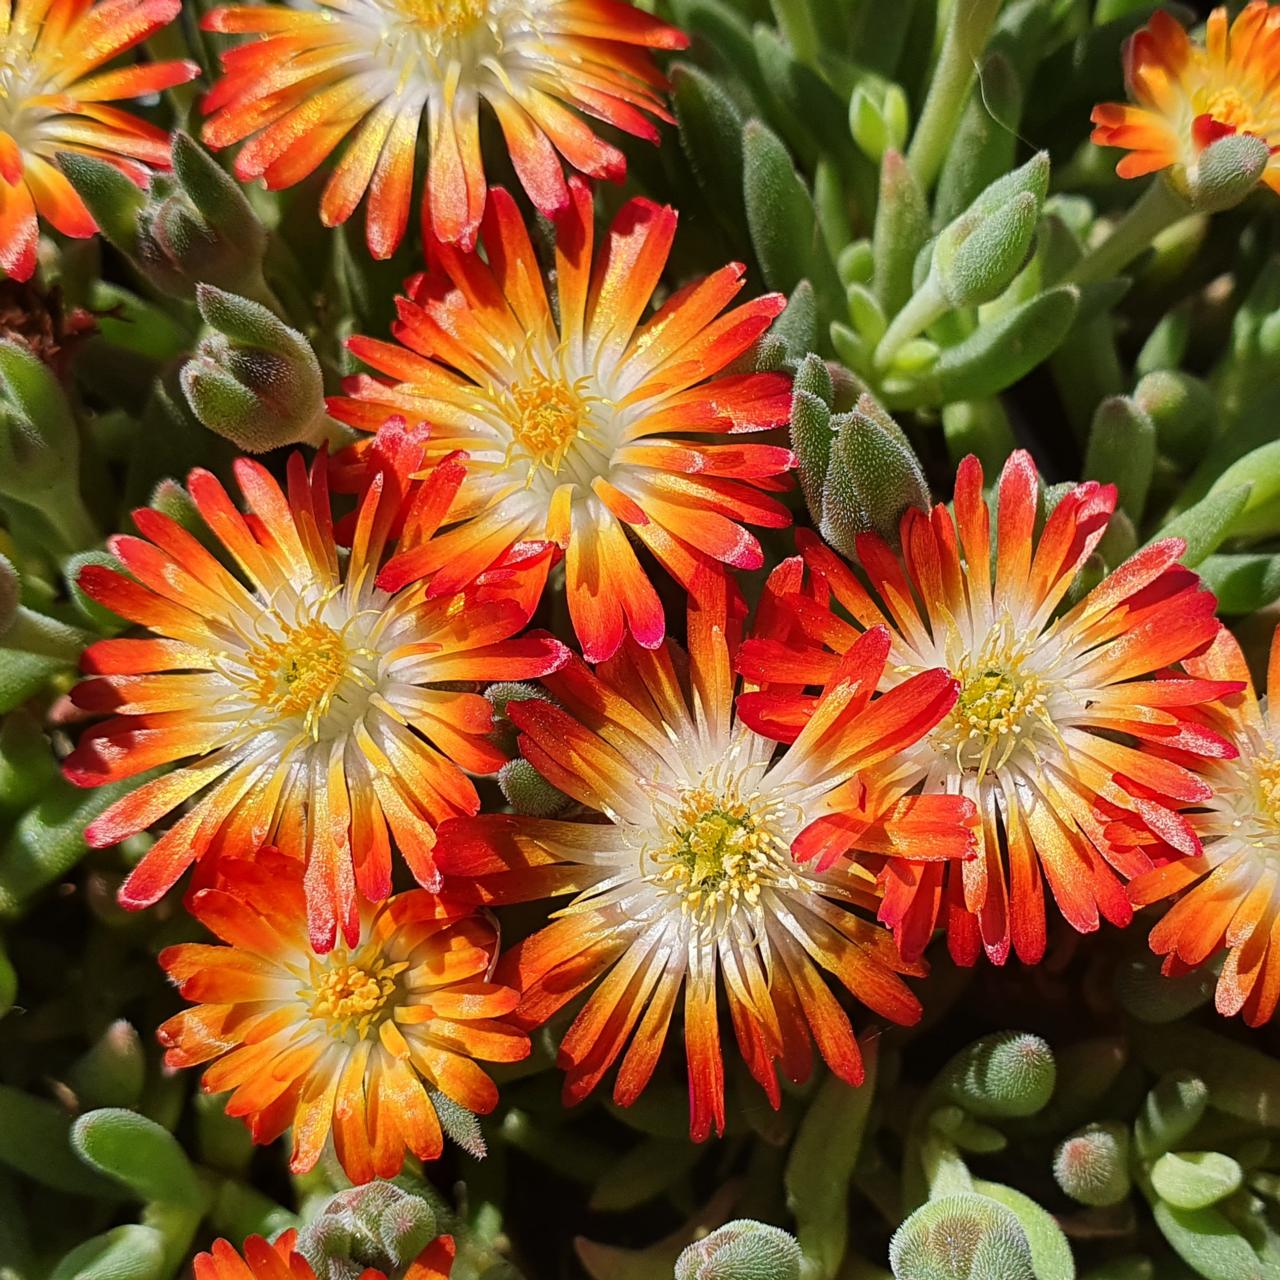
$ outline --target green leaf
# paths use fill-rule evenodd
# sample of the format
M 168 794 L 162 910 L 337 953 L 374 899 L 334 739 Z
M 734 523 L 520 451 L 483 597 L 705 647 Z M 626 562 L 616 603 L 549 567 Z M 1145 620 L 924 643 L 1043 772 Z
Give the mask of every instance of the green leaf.
M 914 262 L 929 235 L 930 219 L 926 195 L 904 158 L 897 150 L 889 149 L 884 153 L 880 176 L 880 191 L 873 234 L 874 292 L 887 316 L 893 316 L 903 308 L 911 296 Z
M 836 1275 L 847 1250 L 849 1186 L 860 1151 L 875 1090 L 877 1060 L 872 1039 L 863 1042 L 866 1079 L 857 1089 L 830 1075 L 814 1097 L 801 1123 L 786 1166 L 784 1178 L 788 1207 L 796 1220 L 798 1237 L 803 1254 L 817 1266 L 816 1275 L 826 1280 Z
M 1247 483 L 1234 488 L 1216 489 L 1194 506 L 1173 519 L 1162 528 L 1152 541 L 1175 537 L 1183 539 L 1187 544 L 1181 560 L 1187 567 L 1194 568 L 1231 535 L 1232 528 L 1250 500 L 1251 485 Z
M 76 1159 L 70 1143 L 71 1117 L 54 1103 L 0 1084 L 0 1162 L 42 1186 L 71 1194 L 111 1199 L 117 1199 L 112 1185 L 96 1175 Z
M 1201 1209 L 1218 1202 L 1235 1193 L 1243 1183 L 1243 1170 L 1233 1158 L 1219 1152 L 1167 1152 L 1156 1161 L 1150 1172 L 1152 1185 L 1161 1198 L 1177 1208 L 1191 1210 Z
M 208 1195 L 178 1142 L 168 1131 L 140 1114 L 120 1108 L 103 1108 L 83 1115 L 75 1122 L 72 1131 L 72 1144 L 87 1164 L 121 1183 L 143 1201 L 156 1202 L 199 1211 L 208 1204 Z
M 1158 1199 L 1153 1206 L 1155 1220 L 1169 1244 L 1187 1265 L 1207 1280 L 1270 1280 L 1254 1250 L 1227 1218 L 1215 1208 L 1182 1209 Z
M 1280 554 L 1219 554 L 1208 556 L 1197 568 L 1205 584 L 1218 598 L 1219 612 L 1225 616 L 1249 614 L 1264 608 L 1280 597 Z
M 1156 427 L 1133 399 L 1126 397 L 1109 397 L 1100 403 L 1094 415 L 1085 457 L 1084 478 L 1105 483 L 1114 483 L 1118 491 L 1118 503 L 1136 524 L 1141 520 L 1154 470 L 1156 454 Z
M 1068 1240 L 1054 1217 L 1028 1196 L 1007 1186 L 975 1179 L 974 1186 L 976 1192 L 994 1199 L 1008 1208 L 1017 1216 L 1030 1245 L 1036 1280 L 1075 1280 L 1076 1268 Z
M 731 224 L 745 227 L 745 210 L 742 203 L 742 116 L 736 104 L 714 78 L 695 66 L 681 61 L 671 68 L 672 99 L 682 144 L 695 178 L 711 206 Z
M 49 1280 L 160 1280 L 165 1274 L 165 1252 L 162 1237 L 152 1228 L 136 1224 L 127 1224 L 85 1241 L 65 1255 L 50 1274 Z

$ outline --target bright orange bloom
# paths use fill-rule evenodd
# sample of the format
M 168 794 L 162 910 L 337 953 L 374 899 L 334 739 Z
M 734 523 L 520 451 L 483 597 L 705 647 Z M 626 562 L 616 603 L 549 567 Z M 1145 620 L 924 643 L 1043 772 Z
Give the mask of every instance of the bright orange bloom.
M 188 480 L 191 497 L 237 574 L 169 517 L 148 508 L 134 513 L 141 537 L 115 537 L 110 545 L 134 579 L 95 565 L 82 570 L 80 586 L 101 604 L 153 632 L 149 639 L 107 639 L 88 648 L 82 666 L 92 676 L 73 693 L 79 707 L 111 716 L 86 732 L 63 768 L 76 785 L 96 786 L 186 760 L 118 801 L 91 824 L 85 837 L 94 848 L 110 845 L 152 825 L 199 796 L 147 851 L 120 891 L 123 905 L 140 909 L 160 899 L 194 861 L 229 850 L 241 854 L 270 842 L 305 857 L 312 943 L 321 951 L 333 946 L 339 927 L 352 945 L 358 929 L 355 891 L 376 902 L 391 892 L 390 834 L 420 884 L 439 885 L 432 854 L 434 824 L 480 807 L 474 786 L 461 770 L 490 773 L 506 759 L 490 740 L 490 707 L 480 693 L 458 689 L 458 682 L 529 678 L 553 670 L 568 652 L 550 636 L 514 637 L 527 621 L 547 570 L 552 549 L 528 546 L 512 564 L 466 590 L 429 598 L 421 585 L 392 594 L 373 584 L 390 546 L 409 547 L 428 541 L 462 476 L 449 462 L 405 488 L 394 466 L 422 455 L 394 426 L 379 436 L 373 457 L 393 461 L 375 470 L 350 528 L 350 557 L 339 561 L 322 453 L 308 473 L 299 454 L 289 461 L 287 495 L 261 464 L 241 458 L 235 469 L 250 511 L 244 516 L 212 474 L 196 470 Z
M 1045 880 L 1065 920 L 1081 933 L 1097 929 L 1100 917 L 1123 926 L 1133 916 L 1122 881 L 1152 866 L 1140 845 L 1113 843 L 1108 824 L 1124 819 L 1158 831 L 1182 853 L 1199 853 L 1197 838 L 1176 809 L 1207 799 L 1210 790 L 1198 775 L 1142 746 L 1219 758 L 1235 754 L 1229 742 L 1196 722 L 1187 711 L 1224 691 L 1214 680 L 1149 678 L 1210 644 L 1218 630 L 1214 597 L 1177 561 L 1185 545 L 1173 538 L 1143 548 L 1063 613 L 1059 607 L 1106 530 L 1117 497 L 1113 486 L 1080 483 L 1062 496 L 1037 539 L 1038 475 L 1028 454 L 1012 454 L 1000 477 L 996 547 L 978 460 L 965 458 L 956 478 L 954 509 L 908 510 L 901 525 L 904 565 L 882 539 L 869 533 L 858 539 L 858 554 L 874 597 L 836 554 L 809 535 L 803 553 L 813 575 L 812 591 L 787 597 L 811 645 L 750 643 L 739 660 L 748 678 L 782 684 L 753 718 L 784 741 L 807 722 L 813 699 L 795 689 L 825 682 L 864 629 L 888 625 L 894 633 L 886 686 L 921 670 L 945 666 L 962 685 L 957 705 L 932 734 L 905 750 L 889 771 L 897 786 L 969 796 L 983 817 L 981 855 L 963 865 L 894 863 L 884 871 L 881 920 L 891 925 L 906 956 L 919 955 L 941 919 L 956 962 L 974 964 L 981 949 L 998 965 L 1013 951 L 1026 963 L 1038 962 L 1046 948 Z M 838 616 L 827 603 L 831 594 L 853 621 Z
M 790 380 L 774 373 L 718 375 L 760 337 L 785 303 L 779 295 L 765 296 L 721 314 L 742 286 L 744 267 L 735 264 L 675 293 L 646 324 L 639 324 L 664 271 L 676 226 L 675 211 L 639 198 L 624 205 L 599 252 L 593 252 L 592 200 L 586 184 L 573 179 L 571 206 L 557 222 L 557 310 L 553 312 L 527 232 L 510 195 L 493 190 L 482 231 L 487 260 L 442 245 L 438 271 L 411 279 L 394 332 L 404 347 L 363 337 L 350 340 L 351 350 L 390 380 L 356 377 L 347 385 L 354 399 L 331 401 L 333 416 L 370 431 L 394 415 L 430 425 L 432 457 L 465 451 L 467 477 L 447 518 L 452 527 L 431 545 L 397 557 L 382 575 L 388 588 L 433 573 L 429 594 L 453 593 L 524 539 L 549 539 L 565 549 L 568 606 L 587 659 L 602 661 L 614 653 L 628 630 L 645 647 L 659 646 L 666 630 L 662 607 L 628 537 L 628 531 L 687 587 L 700 567 L 716 560 L 743 569 L 762 565 L 762 549 L 743 523 L 779 528 L 791 522 L 786 508 L 772 496 L 794 459 L 786 447 L 718 440 L 785 424 L 790 412 Z
M 249 139 L 236 160 L 236 173 L 245 180 L 262 177 L 271 189 L 291 186 L 308 175 L 354 132 L 323 191 L 320 213 L 326 226 L 343 223 L 368 192 L 367 242 L 374 257 L 389 258 L 403 238 L 409 217 L 419 130 L 426 116 L 430 157 L 423 211 L 424 235 L 471 248 L 485 207 L 486 181 L 480 143 L 480 104 L 487 101 L 502 129 L 513 165 L 532 201 L 548 217 L 561 212 L 570 200 L 560 160 L 594 178 L 620 180 L 627 166 L 623 153 L 597 136 L 583 115 L 656 143 L 659 134 L 649 117 L 672 120 L 662 104 L 667 81 L 654 69 L 647 50 L 686 48 L 685 35 L 621 0 L 344 0 L 319 0 L 307 5 L 268 4 L 214 9 L 203 22 L 210 31 L 261 36 L 222 54 L 226 74 L 205 99 L 205 139 L 216 148 Z
M 1169 168 L 1180 185 L 1187 171 L 1194 171 L 1201 152 L 1219 138 L 1238 133 L 1259 137 L 1273 152 L 1261 180 L 1280 193 L 1280 7 L 1263 0 L 1251 0 L 1229 26 L 1226 7 L 1214 8 L 1207 21 L 1205 46 L 1195 45 L 1175 18 L 1161 9 L 1127 42 L 1125 50 L 1126 85 L 1136 105 L 1109 103 L 1094 107 L 1092 140 L 1100 145 L 1124 148 L 1129 152 L 1116 167 L 1121 177 L 1132 178 Z
M 1258 1026 L 1272 1018 L 1280 996 L 1280 749 L 1280 719 L 1272 715 L 1273 703 L 1258 700 L 1239 644 L 1224 628 L 1208 652 L 1185 663 L 1192 675 L 1236 690 L 1202 711 L 1207 724 L 1225 734 L 1238 748 L 1238 758 L 1196 763 L 1214 793 L 1188 818 L 1204 845 L 1200 856 L 1181 857 L 1178 850 L 1155 845 L 1151 856 L 1169 861 L 1130 883 L 1130 897 L 1137 907 L 1183 893 L 1149 935 L 1152 951 L 1165 957 L 1163 969 L 1167 975 L 1185 974 L 1224 950 L 1228 952 L 1216 985 L 1217 1010 L 1228 1017 L 1240 1012 L 1249 1025 Z M 1267 680 L 1269 691 L 1280 691 L 1280 629 L 1273 636 Z
M 37 214 L 65 235 L 82 238 L 93 235 L 98 228 L 80 198 L 52 160 L 61 152 L 80 152 L 114 164 L 140 185 L 146 184 L 148 168 L 169 168 L 170 142 L 164 131 L 105 103 L 158 92 L 193 79 L 200 71 L 193 61 L 142 63 L 90 74 L 154 34 L 181 12 L 181 0 L 26 0 L 4 0 L 0 5 L 0 268 L 17 280 L 28 280 L 35 270 L 38 235 Z
M 297 1231 L 285 1231 L 272 1245 L 258 1235 L 245 1239 L 241 1255 L 226 1239 L 215 1240 L 210 1252 L 197 1254 L 194 1260 L 194 1280 L 316 1280 L 315 1272 L 305 1258 L 295 1250 Z M 430 1243 L 404 1273 L 404 1280 L 448 1280 L 456 1251 L 452 1236 L 441 1236 Z M 365 1268 L 358 1280 L 388 1280 L 384 1273 L 374 1268 Z
M 244 1119 L 256 1143 L 270 1143 L 292 1126 L 291 1170 L 302 1173 L 314 1167 L 331 1135 L 344 1172 L 356 1184 L 397 1175 L 408 1150 L 424 1161 L 440 1157 L 444 1139 L 432 1098 L 437 1092 L 472 1113 L 487 1114 L 497 1104 L 497 1088 L 474 1061 L 514 1062 L 529 1055 L 529 1037 L 505 1020 L 519 1003 L 516 991 L 486 979 L 498 944 L 495 927 L 466 907 L 419 888 L 361 908 L 355 944 L 320 955 L 308 943 L 301 863 L 269 848 L 253 859 L 225 859 L 212 886 L 196 890 L 187 901 L 192 914 L 227 945 L 181 944 L 162 951 L 160 963 L 192 1006 L 164 1022 L 158 1032 L 169 1068 L 208 1065 L 201 1082 L 205 1093 L 230 1092 L 226 1114 Z
M 956 700 L 956 683 L 943 671 L 927 672 L 872 701 L 890 646 L 883 627 L 865 635 L 833 673 L 808 726 L 785 753 L 735 719 L 731 661 L 740 630 L 738 602 L 728 601 L 722 575 L 703 575 L 690 602 L 688 668 L 670 643 L 651 651 L 632 641 L 594 671 L 576 659 L 545 683 L 561 706 L 537 700 L 509 704 L 523 753 L 550 782 L 607 821 L 556 821 L 493 814 L 448 822 L 440 830 L 440 858 L 450 886 L 495 904 L 573 892 L 555 922 L 506 954 L 497 972 L 524 993 L 516 1021 L 527 1028 L 539 1025 L 585 989 L 598 983 L 559 1046 L 567 1103 L 583 1100 L 622 1054 L 613 1096 L 623 1107 L 635 1102 L 653 1074 L 682 987 L 693 1138 L 724 1128 L 724 1076 L 717 1008 L 721 979 L 742 1057 L 776 1108 L 780 1100 L 776 1067 L 798 1082 L 811 1071 L 813 1040 L 834 1073 L 854 1085 L 863 1079 L 861 1058 L 849 1019 L 824 980 L 823 970 L 870 1009 L 900 1024 L 915 1022 L 921 1006 L 899 976 L 923 971 L 902 961 L 891 937 L 868 918 L 878 903 L 873 874 L 857 863 L 835 874 L 826 868 L 852 848 L 880 859 L 953 859 L 973 852 L 973 807 L 954 796 L 879 802 L 872 772 L 937 725 Z M 792 561 L 777 576 L 798 574 Z

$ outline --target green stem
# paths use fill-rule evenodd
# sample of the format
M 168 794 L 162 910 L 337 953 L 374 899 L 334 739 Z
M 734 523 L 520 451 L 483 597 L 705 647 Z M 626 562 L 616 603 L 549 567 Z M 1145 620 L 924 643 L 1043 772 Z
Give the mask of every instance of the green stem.
M 1063 283 L 1082 284 L 1115 277 L 1149 246 L 1160 233 L 1192 213 L 1189 203 L 1162 177 L 1157 177 L 1112 229 L 1108 236 L 1084 255 L 1066 277 Z
M 908 161 L 921 185 L 928 190 L 936 179 L 953 140 L 959 117 L 976 78 L 979 60 L 1003 0 L 955 0 L 924 106 L 907 154 Z
M 874 362 L 877 369 L 885 370 L 903 345 L 918 335 L 948 310 L 949 304 L 930 276 L 913 295 L 893 320 L 876 348 Z

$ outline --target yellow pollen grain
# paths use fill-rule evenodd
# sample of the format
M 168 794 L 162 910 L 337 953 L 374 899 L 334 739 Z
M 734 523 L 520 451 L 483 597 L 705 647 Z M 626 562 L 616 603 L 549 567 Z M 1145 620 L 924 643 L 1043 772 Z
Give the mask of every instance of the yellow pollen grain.
M 1275 826 L 1280 827 L 1280 759 L 1272 749 L 1254 760 L 1253 769 L 1256 781 L 1258 806 Z
M 347 952 L 340 950 L 331 954 L 326 961 L 313 963 L 310 986 L 299 993 L 308 1006 L 311 1017 L 328 1024 L 329 1033 L 336 1038 L 344 1038 L 354 1031 L 359 1038 L 367 1037 L 390 1012 L 388 1006 L 396 991 L 398 975 L 408 967 L 408 962 L 391 963 L 375 956 L 351 958 Z
M 748 802 L 718 796 L 703 786 L 685 792 L 668 841 L 655 855 L 658 883 L 678 894 L 683 912 L 707 926 L 712 923 L 722 908 L 731 909 L 743 903 L 751 907 L 757 906 L 769 866 L 773 837 Z
M 567 453 L 583 432 L 587 414 L 581 397 L 562 381 L 550 379 L 539 374 L 510 388 L 509 393 L 512 409 L 511 426 L 515 440 L 531 457 L 535 466 L 545 466 L 554 473 L 558 471 Z
M 1193 108 L 1197 115 L 1209 115 L 1218 123 L 1230 126 L 1238 132 L 1264 135 L 1254 104 L 1247 100 L 1233 84 L 1211 89 L 1200 90 L 1192 96 Z
M 489 0 L 398 0 L 399 7 L 406 17 L 433 35 L 458 38 L 468 34 L 488 18 Z
M 262 706 L 281 716 L 303 714 L 310 720 L 323 716 L 337 690 L 350 673 L 350 655 L 341 635 L 327 624 L 314 620 L 299 626 L 283 626 L 283 637 L 257 646 L 246 655 L 246 660 L 254 674 L 251 693 Z

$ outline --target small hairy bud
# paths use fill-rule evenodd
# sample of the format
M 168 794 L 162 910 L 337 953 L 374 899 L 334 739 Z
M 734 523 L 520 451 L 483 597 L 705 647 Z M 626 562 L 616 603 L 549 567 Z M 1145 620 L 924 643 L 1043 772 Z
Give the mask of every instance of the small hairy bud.
M 1073 1134 L 1059 1144 L 1054 1157 L 1054 1175 L 1059 1185 L 1066 1194 L 1083 1204 L 1091 1206 L 1110 1206 L 1124 1200 L 1130 1191 L 1128 1132 L 1122 1125 L 1112 1123 L 1089 1125 Z
M 799 1280 L 802 1255 L 795 1239 L 783 1230 L 751 1220 L 739 1220 L 727 1224 L 684 1250 L 675 1264 L 675 1280 Z
M 1030 1245 L 1017 1217 L 1010 1209 L 986 1197 L 971 1193 L 939 1198 L 920 1207 L 899 1227 L 890 1244 L 890 1264 L 897 1280 L 1034 1280 Z

